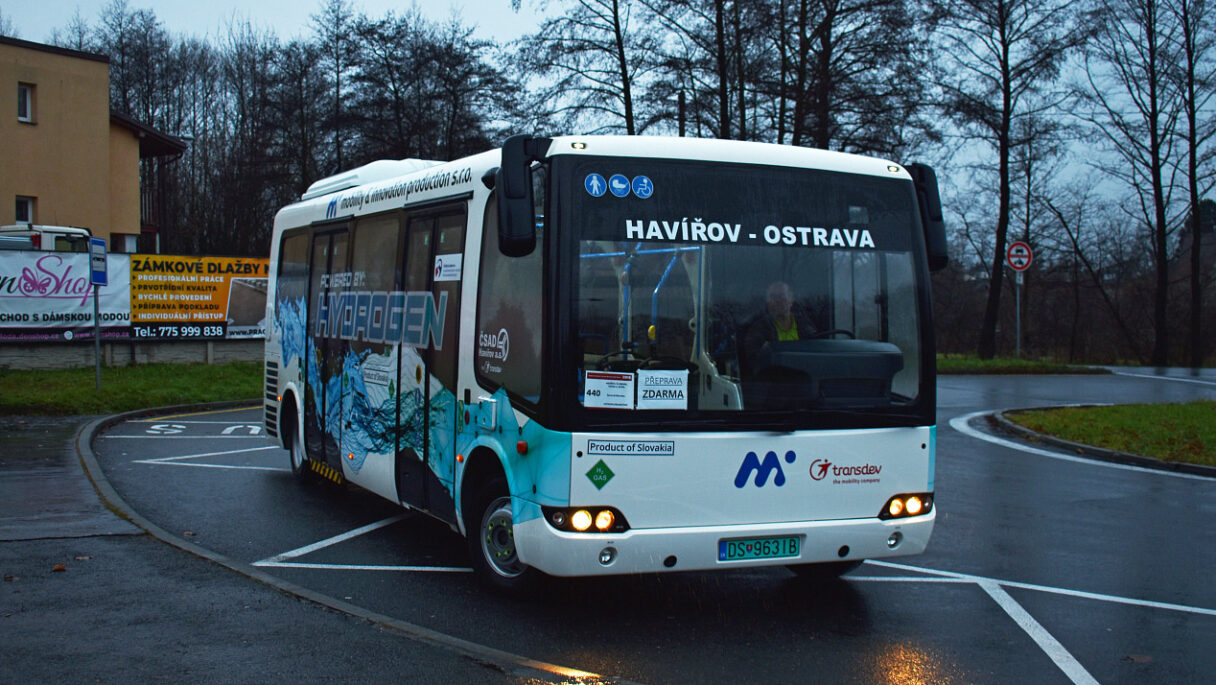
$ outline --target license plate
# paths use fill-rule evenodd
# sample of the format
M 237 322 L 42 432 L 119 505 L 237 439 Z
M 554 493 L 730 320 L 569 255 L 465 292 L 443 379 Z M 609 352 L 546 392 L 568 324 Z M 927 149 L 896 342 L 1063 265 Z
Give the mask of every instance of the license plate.
M 797 557 L 800 553 L 800 538 L 796 536 L 783 536 L 779 537 L 770 537 L 726 540 L 719 540 L 719 560 L 724 561 Z

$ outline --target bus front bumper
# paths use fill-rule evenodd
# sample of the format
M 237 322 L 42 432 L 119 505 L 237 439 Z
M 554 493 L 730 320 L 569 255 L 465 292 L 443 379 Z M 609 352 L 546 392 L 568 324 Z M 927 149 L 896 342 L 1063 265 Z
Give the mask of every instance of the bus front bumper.
M 936 517 L 936 507 L 928 515 L 885 521 L 875 518 L 808 522 L 631 530 L 621 534 L 582 534 L 557 531 L 541 518 L 515 524 L 514 535 L 517 552 L 521 561 L 548 574 L 558 576 L 584 576 L 708 570 L 862 560 L 919 554 L 926 548 Z M 791 537 L 799 538 L 798 556 L 736 560 L 720 560 L 719 550 L 721 541 Z

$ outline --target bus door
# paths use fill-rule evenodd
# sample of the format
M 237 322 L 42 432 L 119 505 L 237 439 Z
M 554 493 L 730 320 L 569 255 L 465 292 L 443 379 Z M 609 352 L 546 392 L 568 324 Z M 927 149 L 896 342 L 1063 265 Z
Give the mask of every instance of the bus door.
M 444 519 L 455 520 L 455 508 L 452 493 L 455 462 L 454 445 L 457 426 L 455 389 L 458 368 L 460 280 L 463 271 L 464 205 L 412 216 L 408 224 L 405 263 L 405 288 L 410 293 L 430 292 L 432 313 L 424 318 L 427 337 L 412 355 L 403 345 L 400 374 L 400 421 L 417 429 L 403 432 L 397 460 L 398 492 L 403 502 L 424 509 Z
M 344 228 L 335 231 L 319 232 L 313 238 L 308 301 L 305 399 L 304 397 L 305 442 L 308 458 L 326 464 L 341 474 L 342 470 L 340 448 L 342 403 L 341 396 L 346 343 L 339 338 L 339 331 L 334 329 L 340 323 L 331 305 L 347 287 L 347 248 L 349 240 L 348 229 Z

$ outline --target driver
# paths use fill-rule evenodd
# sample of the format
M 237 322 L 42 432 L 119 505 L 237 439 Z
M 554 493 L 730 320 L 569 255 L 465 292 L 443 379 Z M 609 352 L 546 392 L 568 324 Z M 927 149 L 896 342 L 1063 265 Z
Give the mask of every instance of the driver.
M 806 340 L 814 336 L 816 330 L 802 311 L 794 308 L 794 298 L 792 288 L 783 281 L 773 281 L 766 290 L 766 310 L 753 318 L 746 329 L 743 342 L 746 353 L 751 360 L 756 361 L 768 353 L 773 342 L 784 341 Z

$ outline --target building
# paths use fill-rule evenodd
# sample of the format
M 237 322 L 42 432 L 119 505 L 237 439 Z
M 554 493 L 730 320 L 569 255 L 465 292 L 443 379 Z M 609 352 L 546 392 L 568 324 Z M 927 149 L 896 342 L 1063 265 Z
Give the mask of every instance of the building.
M 185 151 L 186 143 L 109 108 L 109 58 L 98 55 L 0 36 L 0 112 L 10 113 L 0 117 L 0 224 L 27 223 L 83 227 L 107 241 L 111 252 L 158 252 L 156 208 L 141 183 L 141 160 L 157 157 L 177 157 Z

